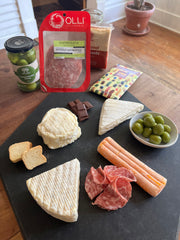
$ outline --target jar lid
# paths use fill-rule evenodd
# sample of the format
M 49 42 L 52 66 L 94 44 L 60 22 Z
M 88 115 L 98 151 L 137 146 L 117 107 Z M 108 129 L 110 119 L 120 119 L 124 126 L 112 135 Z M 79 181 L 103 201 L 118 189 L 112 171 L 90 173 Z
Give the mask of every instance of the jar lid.
M 23 36 L 15 36 L 17 37 L 13 37 L 7 40 L 4 45 L 7 51 L 15 53 L 24 52 L 25 52 L 31 49 L 34 45 L 34 41 L 30 38 Z

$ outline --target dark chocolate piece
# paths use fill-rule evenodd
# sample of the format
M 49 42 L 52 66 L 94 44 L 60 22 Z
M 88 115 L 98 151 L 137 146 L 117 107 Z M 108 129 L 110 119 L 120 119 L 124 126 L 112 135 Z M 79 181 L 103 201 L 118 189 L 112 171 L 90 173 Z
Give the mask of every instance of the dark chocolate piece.
M 79 121 L 84 121 L 82 120 L 88 119 L 88 114 L 86 109 L 85 104 L 81 103 L 83 102 L 79 102 L 76 104 L 78 115 Z
M 78 99 L 77 99 L 73 102 L 76 104 L 80 103 L 81 101 Z
M 87 110 L 91 109 L 93 106 L 90 102 L 86 101 L 84 102 L 82 103 L 84 103 Z
M 78 99 L 77 99 L 73 101 L 70 101 L 68 104 L 68 105 L 71 111 L 78 116 L 79 121 L 84 121 L 82 120 L 88 119 L 88 114 L 87 110 L 88 110 L 94 106 L 89 102 L 88 101 L 82 102 Z
M 68 103 L 68 105 L 71 111 L 77 115 L 78 111 L 77 113 L 77 108 L 75 103 L 76 102 L 72 101 Z

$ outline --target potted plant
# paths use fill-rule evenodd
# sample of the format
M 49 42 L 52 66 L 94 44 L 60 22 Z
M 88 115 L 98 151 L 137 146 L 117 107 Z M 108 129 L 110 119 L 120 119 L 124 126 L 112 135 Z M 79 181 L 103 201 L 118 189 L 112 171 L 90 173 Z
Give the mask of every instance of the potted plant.
M 123 30 L 127 33 L 133 35 L 139 36 L 147 34 L 150 30 L 150 28 L 148 25 L 149 20 L 153 13 L 155 9 L 155 8 L 154 4 L 147 2 L 146 2 L 143 0 L 135 0 L 133 1 L 127 2 L 126 7 L 125 5 L 126 21 L 126 25 L 125 25 Z

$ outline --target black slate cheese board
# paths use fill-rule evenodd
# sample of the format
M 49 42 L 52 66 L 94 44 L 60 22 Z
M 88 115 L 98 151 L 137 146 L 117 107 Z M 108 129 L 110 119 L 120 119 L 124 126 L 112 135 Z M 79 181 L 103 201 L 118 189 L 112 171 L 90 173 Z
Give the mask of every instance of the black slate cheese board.
M 174 146 L 164 149 L 157 149 L 146 146 L 134 139 L 129 130 L 129 120 L 126 121 L 102 136 L 98 136 L 98 127 L 101 108 L 105 98 L 89 92 L 82 93 L 51 93 L 8 139 L 0 148 L 0 171 L 3 182 L 11 203 L 21 229 L 24 239 L 31 240 L 44 240 L 48 239 L 55 240 L 59 239 L 68 240 L 72 239 L 81 240 L 118 240 L 128 240 L 132 239 L 141 240 L 171 240 L 176 238 L 179 218 L 180 188 L 180 173 L 179 175 L 180 164 L 179 157 L 180 153 L 179 146 L 180 140 L 178 140 Z M 132 197 L 124 208 L 113 211 L 107 211 L 92 205 L 84 189 L 85 178 L 92 165 L 96 168 L 100 165 L 103 166 L 111 164 L 97 152 L 97 146 L 106 136 L 110 136 L 127 150 L 133 154 L 146 164 L 168 179 L 165 189 L 157 197 L 153 198 L 144 191 L 135 183 L 132 184 Z M 73 159 L 78 157 L 81 167 L 80 177 L 79 214 L 78 222 L 73 223 L 67 223 L 54 218 L 43 211 L 37 204 L 28 191 L 26 184 L 27 179 Z M 89 119 L 79 123 L 82 131 L 81 137 L 73 143 L 65 147 L 54 150 L 49 149 L 38 135 L 36 129 L 45 113 L 50 109 L 56 107 L 63 107 L 68 108 L 67 103 L 78 98 L 82 101 L 89 101 L 94 107 L 88 111 L 89 115 Z M 8 148 L 11 144 L 26 140 L 31 141 L 33 146 L 42 145 L 44 154 L 47 158 L 47 163 L 38 167 L 31 171 L 27 170 L 22 161 L 18 163 L 14 164 L 9 160 L 8 152 Z M 121 99 L 123 100 L 140 102 L 128 92 L 126 92 Z M 144 110 L 148 110 L 145 106 Z

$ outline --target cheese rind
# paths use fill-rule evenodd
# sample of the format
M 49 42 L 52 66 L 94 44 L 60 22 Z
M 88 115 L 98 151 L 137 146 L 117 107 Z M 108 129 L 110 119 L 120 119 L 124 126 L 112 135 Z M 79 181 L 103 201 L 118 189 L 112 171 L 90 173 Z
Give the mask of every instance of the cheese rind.
M 45 144 L 51 149 L 55 149 L 66 146 L 67 145 L 73 142 L 78 139 L 81 135 L 81 129 L 78 124 L 77 116 L 67 109 L 63 108 L 52 108 L 45 114 L 41 122 L 41 123 L 38 124 L 37 129 L 38 135 L 42 137 Z
M 112 129 L 117 126 L 121 123 L 128 119 L 129 119 L 137 113 L 143 110 L 144 106 L 143 104 L 134 102 L 121 100 L 112 99 L 108 98 L 110 99 L 106 99 L 102 107 L 99 123 L 99 129 L 98 134 L 101 135 Z
M 32 196 L 44 211 L 45 211 L 52 216 L 66 222 L 73 222 L 77 221 L 78 217 L 79 188 L 80 182 L 80 163 L 77 158 L 56 167 L 52 169 L 27 180 L 26 183 L 28 189 Z

